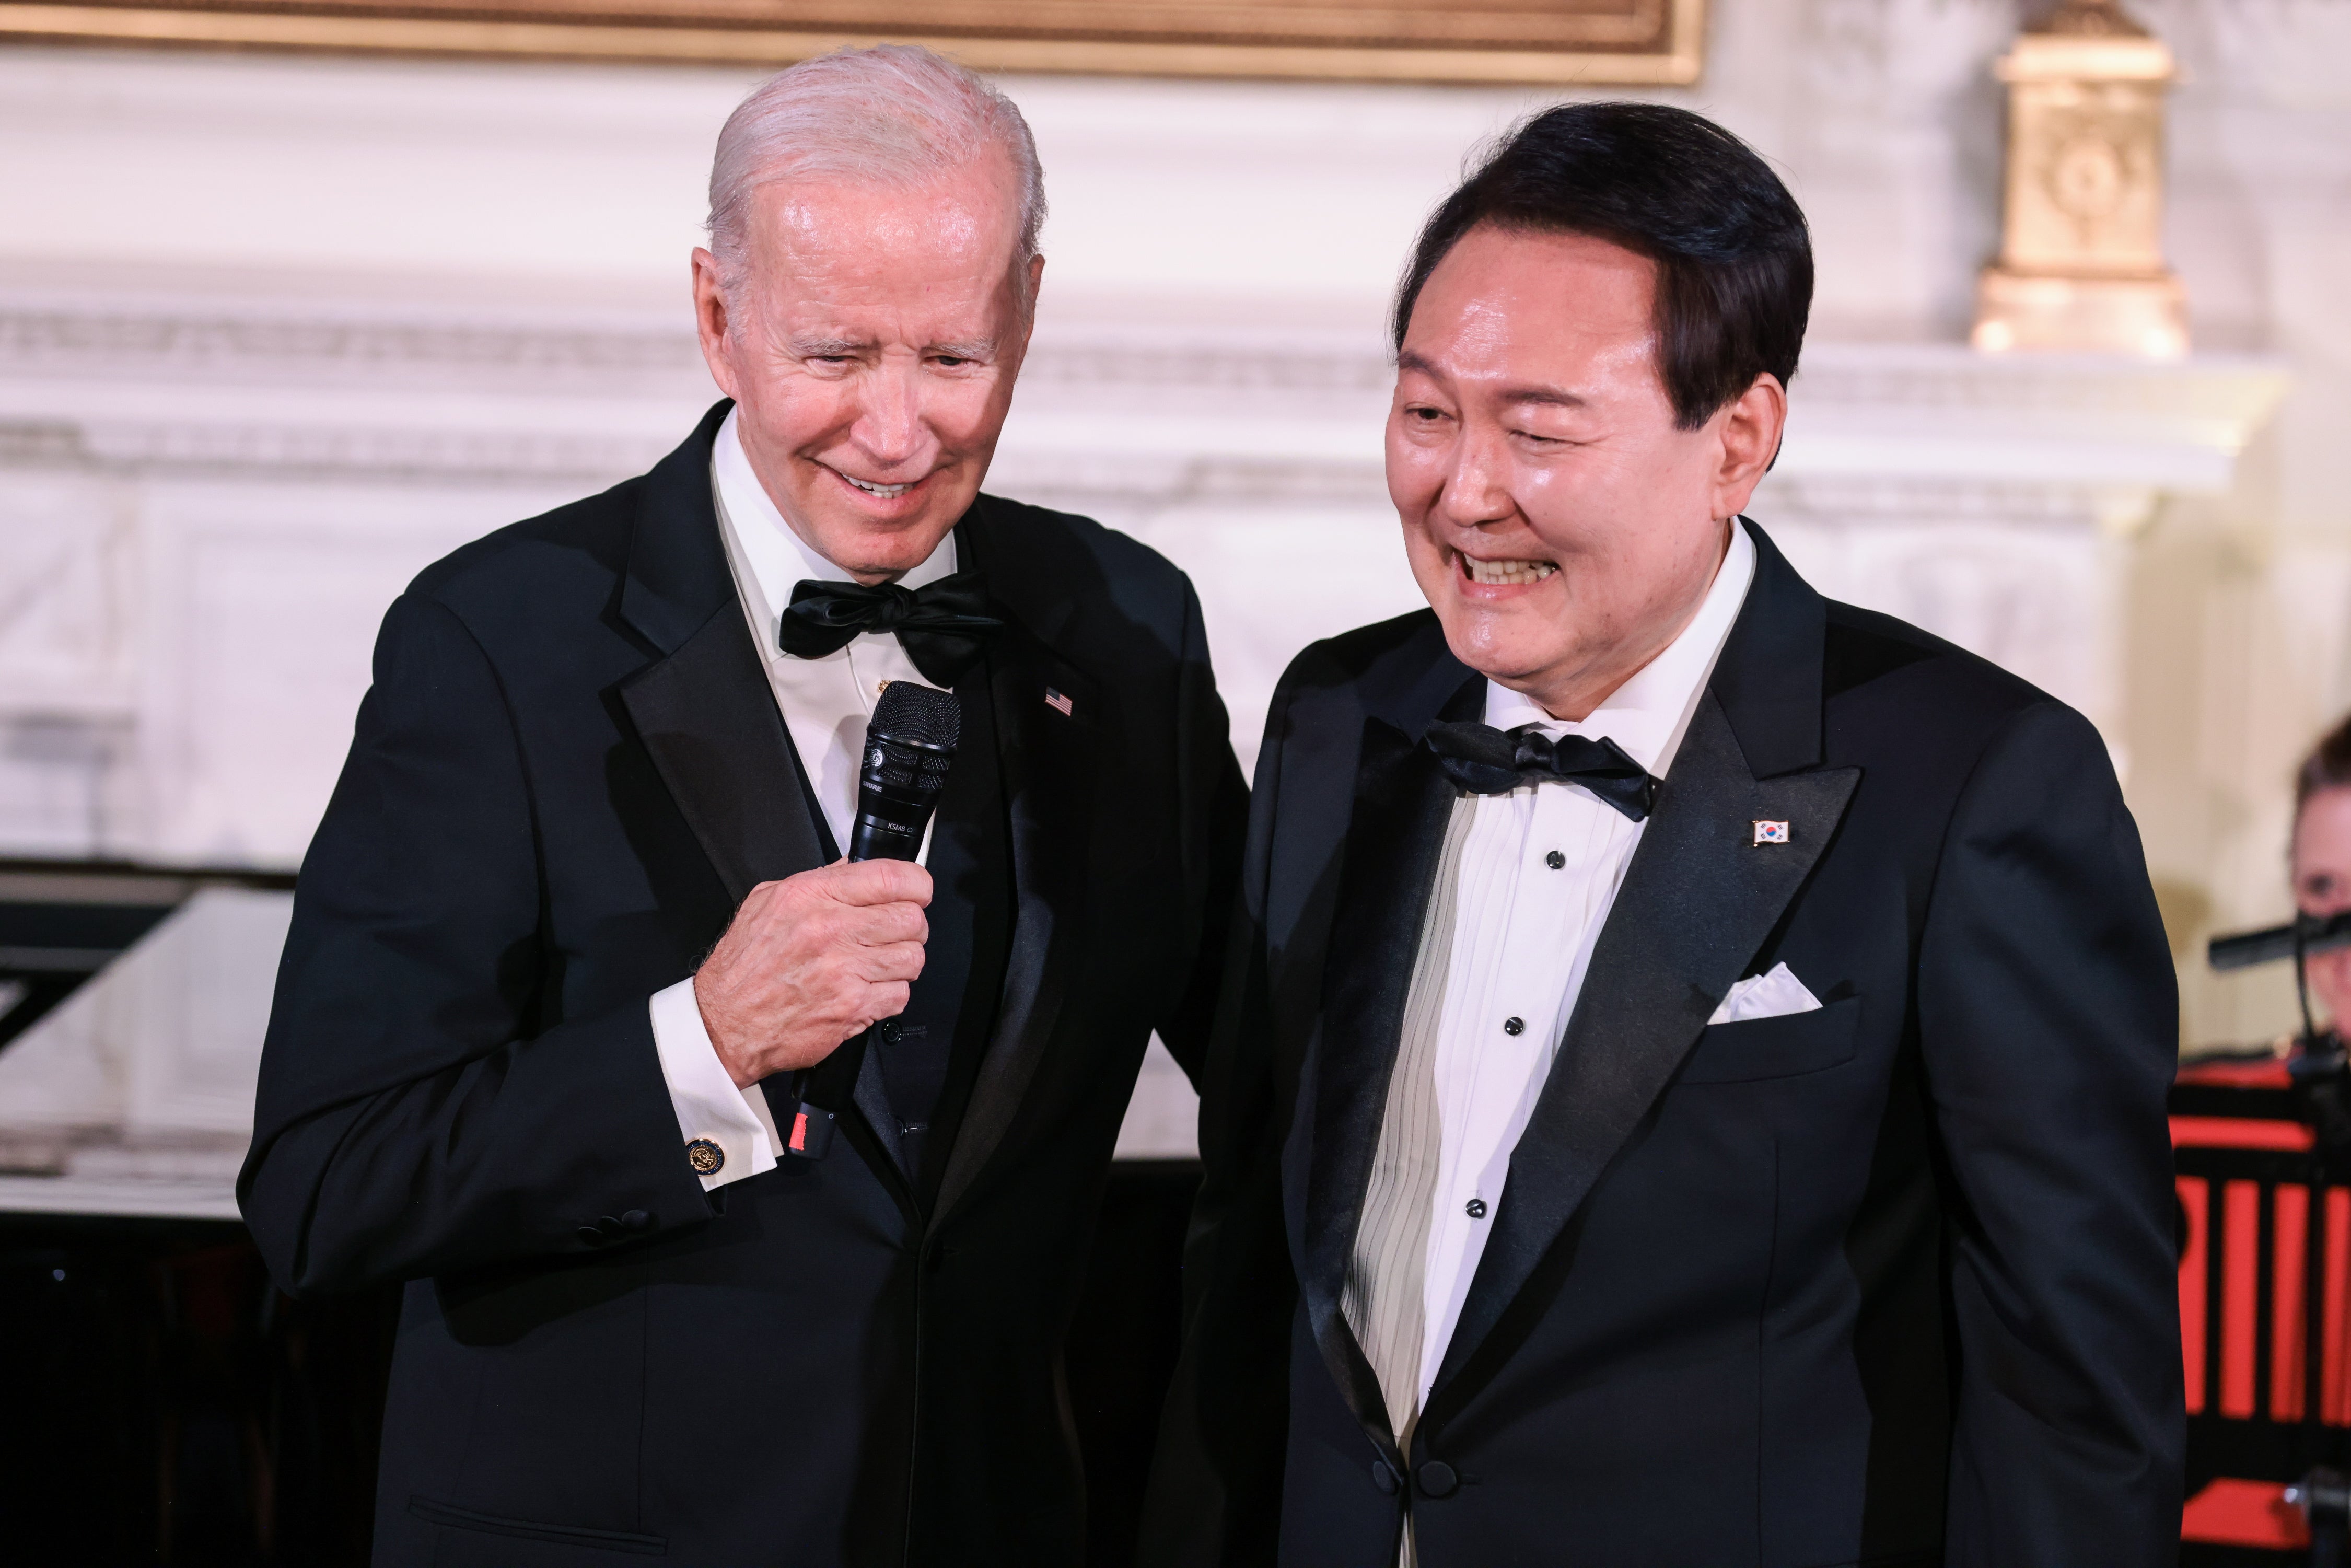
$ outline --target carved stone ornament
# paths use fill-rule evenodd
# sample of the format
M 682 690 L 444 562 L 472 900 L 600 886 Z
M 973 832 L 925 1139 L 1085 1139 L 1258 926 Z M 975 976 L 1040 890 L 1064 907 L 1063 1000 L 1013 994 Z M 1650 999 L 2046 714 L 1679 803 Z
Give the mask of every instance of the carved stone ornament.
M 2171 52 L 2112 0 L 2064 0 L 2048 19 L 2022 36 L 1996 68 L 2009 99 L 2003 239 L 2000 259 L 1980 274 L 1973 340 L 1978 349 L 2106 350 L 2174 358 L 2189 349 L 2185 293 L 2162 256 L 2161 236 L 2163 93 L 2176 73 Z

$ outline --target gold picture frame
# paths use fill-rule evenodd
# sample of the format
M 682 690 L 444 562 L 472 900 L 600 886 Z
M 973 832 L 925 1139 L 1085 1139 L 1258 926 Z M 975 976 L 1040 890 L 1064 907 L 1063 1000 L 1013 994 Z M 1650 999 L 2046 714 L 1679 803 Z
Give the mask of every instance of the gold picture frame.
M 493 57 L 769 66 L 785 64 L 846 45 L 885 41 L 921 42 L 985 71 L 1547 85 L 1688 85 L 1700 76 L 1707 0 L 1446 0 L 1442 6 L 1406 6 L 1398 0 L 85 0 L 58 4 L 0 0 L 0 40 L 465 57 Z

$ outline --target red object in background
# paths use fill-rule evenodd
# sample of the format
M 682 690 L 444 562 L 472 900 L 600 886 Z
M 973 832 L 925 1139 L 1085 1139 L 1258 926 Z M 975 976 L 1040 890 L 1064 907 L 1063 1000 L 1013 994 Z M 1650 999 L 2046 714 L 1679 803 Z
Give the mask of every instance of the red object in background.
M 2271 1550 L 2297 1550 L 2309 1545 L 2309 1529 L 2299 1509 L 2285 1500 L 2283 1484 L 2220 1477 L 2189 1500 L 2182 1513 L 2182 1542 Z
M 2261 1186 L 2251 1180 L 2231 1180 L 2222 1186 L 2221 1333 L 2218 1406 L 2222 1416 L 2241 1420 L 2252 1418 L 2255 1412 L 2256 1308 L 2260 1292 L 2258 1264 L 2261 1236 Z
M 2333 1186 L 2325 1194 L 2324 1230 L 2325 1272 L 2322 1295 L 2321 1419 L 2331 1426 L 2351 1426 L 2351 1389 L 2346 1386 L 2346 1281 L 2343 1260 L 2351 1249 L 2351 1190 Z
M 2314 1132 L 2306 1124 L 2244 1117 L 2175 1116 L 2169 1118 L 2174 1149 L 2187 1147 L 2299 1152 L 2314 1148 Z
M 2269 1406 L 2273 1422 L 2299 1423 L 2304 1418 L 2307 1375 L 2307 1272 L 2310 1186 L 2286 1183 L 2273 1188 L 2273 1286 L 2272 1297 L 2270 1343 L 2272 1348 Z
M 2295 1425 L 2307 1418 L 2312 1186 L 2308 1182 L 2232 1176 L 2216 1183 L 2211 1176 L 2182 1171 L 2174 1182 L 2183 1221 L 2179 1271 L 2179 1309 L 2187 1412 L 2199 1416 L 2213 1406 L 2223 1419 Z M 2346 1313 L 2351 1313 L 2351 1186 L 2326 1186 L 2319 1227 L 2324 1271 L 2319 1287 L 2319 1420 L 2330 1427 L 2351 1427 L 2351 1357 L 2346 1354 Z M 2175 1148 L 2224 1154 L 2290 1154 L 2312 1149 L 2314 1134 L 2305 1124 L 2252 1117 L 2173 1116 Z M 2216 1316 L 2220 1331 L 2215 1347 L 2210 1332 Z M 2268 1333 L 2261 1333 L 2265 1303 Z
M 2185 1218 L 2187 1232 L 2181 1247 L 2179 1291 L 2187 1412 L 2193 1416 L 2205 1409 L 2206 1351 L 2208 1339 L 2206 1272 L 2209 1267 L 2210 1185 L 2205 1178 L 2182 1175 L 2176 1178 L 2176 1187 Z
M 2289 1090 L 2294 1085 L 2288 1059 L 2266 1054 L 2250 1059 L 2226 1059 L 2199 1061 L 2185 1066 L 2176 1074 L 2176 1082 L 2187 1086 L 2273 1090 Z
M 2252 1561 L 2248 1553 L 2279 1553 L 2280 1562 L 2309 1560 L 2310 1522 L 2286 1490 L 2319 1467 L 2344 1468 L 2351 1441 L 2351 1185 L 2336 1185 L 2320 1150 L 2311 1100 L 2283 1059 L 2264 1058 L 2195 1065 L 2178 1075 L 2170 1121 L 2179 1223 L 2179 1301 L 2192 1494 L 2182 1515 L 2183 1563 Z

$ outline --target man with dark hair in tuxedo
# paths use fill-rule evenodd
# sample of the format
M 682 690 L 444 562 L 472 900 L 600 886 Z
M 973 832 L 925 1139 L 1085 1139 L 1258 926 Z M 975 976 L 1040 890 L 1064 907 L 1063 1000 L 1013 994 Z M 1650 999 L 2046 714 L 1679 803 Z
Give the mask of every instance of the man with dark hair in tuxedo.
M 895 47 L 836 53 L 780 73 L 747 98 L 721 132 L 711 183 L 711 246 L 693 257 L 704 356 L 727 398 L 650 475 L 472 544 L 423 573 L 387 613 L 348 765 L 303 866 L 265 1054 L 242 1208 L 280 1284 L 307 1292 L 405 1281 L 379 1487 L 375 1562 L 402 1568 L 533 1568 L 651 1561 L 734 1568 L 1077 1565 L 1085 1550 L 1083 1492 L 1060 1361 L 1115 1137 L 1151 1031 L 1196 1061 L 1246 812 L 1190 584 L 1151 550 L 1090 522 L 979 494 L 1029 337 L 1044 204 L 1035 150 L 1017 108 L 968 72 L 925 50 Z M 867 721 L 893 681 L 951 692 L 961 737 L 921 862 L 846 862 Z
M 1387 476 L 1427 610 L 1311 646 L 1279 685 L 1258 767 L 1240 922 L 1203 1093 L 1205 1180 L 1188 1257 L 1186 1354 L 1165 1416 L 1144 1562 L 1159 1566 L 1707 1568 L 1939 1563 L 2000 1568 L 2166 1563 L 2176 1552 L 2183 1436 L 2165 1092 L 2177 1049 L 2174 978 L 2137 838 L 2098 734 L 2079 714 L 1983 661 L 1890 618 L 1821 599 L 1742 511 L 1778 450 L 1812 294 L 1807 226 L 1788 192 L 1749 148 L 1688 112 L 1597 103 L 1548 110 L 1521 127 L 1427 223 L 1398 298 Z

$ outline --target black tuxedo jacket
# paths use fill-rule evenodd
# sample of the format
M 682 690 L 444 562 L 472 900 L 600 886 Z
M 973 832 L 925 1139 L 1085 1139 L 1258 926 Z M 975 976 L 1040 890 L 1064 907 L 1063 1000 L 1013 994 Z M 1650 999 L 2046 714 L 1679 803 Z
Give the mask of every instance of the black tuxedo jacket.
M 1483 683 L 1451 656 L 1434 615 L 1421 612 L 1311 647 L 1290 669 L 1273 703 L 1259 769 L 1230 987 L 1204 1085 L 1205 1185 L 1187 1266 L 1187 1338 L 1153 1485 L 1146 1563 L 1391 1568 L 1407 1507 L 1424 1568 L 1712 1568 L 1946 1563 L 1977 1568 L 2114 1568 L 2169 1563 L 2176 1549 L 2184 1435 L 2165 1089 L 2175 1060 L 2175 981 L 2138 843 L 2099 737 L 2081 716 L 1990 664 L 1890 619 L 1821 600 L 1756 529 L 1758 571 L 1602 932 L 1409 1453 L 1398 1453 L 1377 1385 L 1339 1309 L 1451 789 L 1418 737 L 1432 719 L 1478 716 Z M 1706 1021 L 1734 981 L 1785 962 L 1824 1004 L 1818 1011 L 1711 1027 Z M 1789 823 L 1788 843 L 1754 844 L 1757 820 Z
M 708 456 L 723 403 L 685 444 L 643 478 L 470 545 L 424 572 L 387 614 L 350 760 L 303 867 L 264 1060 L 242 1207 L 279 1282 L 298 1292 L 406 1281 L 381 1471 L 376 1562 L 408 1568 L 584 1568 L 657 1557 L 680 1568 L 1078 1562 L 1084 1503 L 1059 1361 L 1116 1133 L 1151 1030 L 1195 1061 L 1215 988 L 1198 957 L 1230 905 L 1246 809 L 1189 583 L 1160 556 L 1087 520 L 982 497 L 959 526 L 958 549 L 1018 626 L 987 657 L 1014 898 L 1000 1005 L 934 1195 L 918 1195 L 857 1114 L 823 1161 L 796 1159 L 706 1197 L 689 1168 L 649 1027 L 648 997 L 689 974 L 753 886 L 823 862 L 786 731 L 749 638 L 716 530 Z

